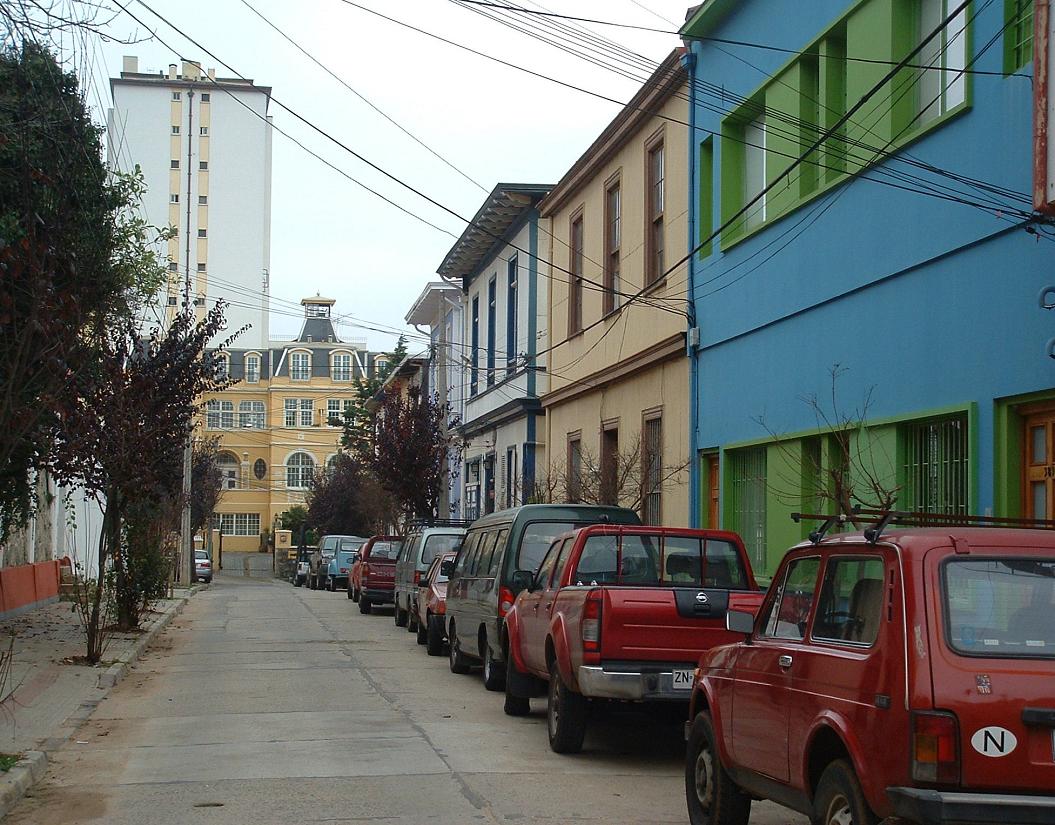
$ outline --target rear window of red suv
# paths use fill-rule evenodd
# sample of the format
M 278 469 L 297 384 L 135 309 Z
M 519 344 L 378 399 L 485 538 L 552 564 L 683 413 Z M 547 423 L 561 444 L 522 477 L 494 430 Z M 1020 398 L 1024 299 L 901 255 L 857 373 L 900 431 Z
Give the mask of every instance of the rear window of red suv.
M 383 559 L 394 560 L 397 556 L 402 545 L 402 541 L 377 541 L 370 547 L 369 556 L 370 559 L 381 560 Z
M 1055 558 L 1050 557 L 988 558 L 950 559 L 941 567 L 947 641 L 952 649 L 964 655 L 992 658 L 1055 658 Z

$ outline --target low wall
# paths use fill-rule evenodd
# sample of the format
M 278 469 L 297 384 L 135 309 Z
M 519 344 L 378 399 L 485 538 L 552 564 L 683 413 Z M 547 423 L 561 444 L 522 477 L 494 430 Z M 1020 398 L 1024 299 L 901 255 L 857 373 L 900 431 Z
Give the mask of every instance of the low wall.
M 59 561 L 47 561 L 36 563 L 0 568 L 0 618 L 6 618 L 58 599 L 60 578 Z

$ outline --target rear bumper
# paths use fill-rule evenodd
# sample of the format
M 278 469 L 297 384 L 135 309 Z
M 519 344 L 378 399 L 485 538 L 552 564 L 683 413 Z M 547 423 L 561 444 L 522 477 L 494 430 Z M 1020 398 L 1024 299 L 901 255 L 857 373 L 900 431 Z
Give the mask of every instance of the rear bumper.
M 637 701 L 689 701 L 691 697 L 691 689 L 674 689 L 673 684 L 673 669 L 642 671 L 612 669 L 604 666 L 593 666 L 581 665 L 577 674 L 580 692 L 585 696 L 593 698 L 604 698 Z
M 373 603 L 380 604 L 391 604 L 393 601 L 394 591 L 390 589 L 364 588 L 361 593 L 361 598 L 364 597 Z
M 991 825 L 996 822 L 1005 825 L 1055 825 L 1055 796 L 1039 796 L 984 793 L 951 792 L 901 787 L 887 788 L 887 794 L 894 806 L 895 820 L 922 825 Z

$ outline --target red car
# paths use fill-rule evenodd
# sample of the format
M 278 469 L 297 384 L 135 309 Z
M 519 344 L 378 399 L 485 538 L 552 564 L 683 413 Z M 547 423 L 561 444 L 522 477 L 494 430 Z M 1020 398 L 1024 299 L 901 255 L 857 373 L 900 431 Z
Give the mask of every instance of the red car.
M 527 575 L 520 594 L 505 619 L 508 639 L 505 713 L 512 715 L 527 714 L 530 697 L 548 692 L 549 741 L 554 752 L 577 752 L 583 745 L 590 699 L 688 703 L 695 664 L 702 651 L 737 638 L 724 627 L 727 609 L 755 610 L 762 602 L 741 538 L 734 533 L 706 530 L 596 524 L 557 536 L 534 576 Z
M 432 656 L 443 656 L 446 637 L 444 622 L 448 576 L 446 571 L 451 569 L 457 556 L 457 552 L 449 552 L 436 556 L 419 585 L 419 594 L 414 604 L 417 615 L 417 644 L 426 645 L 427 653 Z
M 393 603 L 394 577 L 396 558 L 402 545 L 403 538 L 399 536 L 379 536 L 370 537 L 362 549 L 359 558 L 352 567 L 348 583 L 348 598 L 358 602 L 361 614 L 369 614 L 374 605 Z
M 818 825 L 871 825 L 887 817 L 901 825 L 951 823 L 1055 823 L 1055 533 L 1051 530 L 947 527 L 835 536 L 796 546 L 784 558 L 757 618 L 729 612 L 728 627 L 741 633 L 739 642 L 712 649 L 702 655 L 693 688 L 685 776 L 688 811 L 693 824 L 746 825 L 752 799 L 771 799 L 811 816 Z

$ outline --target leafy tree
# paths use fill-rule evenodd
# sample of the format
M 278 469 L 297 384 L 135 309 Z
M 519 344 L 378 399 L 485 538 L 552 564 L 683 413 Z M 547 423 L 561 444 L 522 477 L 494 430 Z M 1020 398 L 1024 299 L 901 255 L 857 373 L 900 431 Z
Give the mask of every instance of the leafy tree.
M 301 530 L 306 527 L 308 520 L 308 509 L 302 505 L 294 505 L 279 516 L 279 528 L 291 531 L 293 543 L 299 545 L 301 538 Z M 305 545 L 311 545 L 317 543 L 317 537 L 314 531 L 305 529 L 304 536 Z
M 383 490 L 391 495 L 404 528 L 412 518 L 433 516 L 436 512 L 441 486 L 448 483 L 444 459 L 454 441 L 452 436 L 444 434 L 443 422 L 450 417 L 450 405 L 445 407 L 430 398 L 422 397 L 415 387 L 404 396 L 395 388 L 387 388 L 382 394 L 374 425 L 373 442 L 358 448 L 357 456 L 372 472 Z
M 191 494 L 191 531 L 196 534 L 210 524 L 216 508 L 222 497 L 223 489 L 223 481 L 221 471 L 216 461 L 219 447 L 219 437 L 196 440 L 193 446 L 192 459 Z
M 379 505 L 388 500 L 387 496 L 380 495 L 374 478 L 361 462 L 346 453 L 337 456 L 331 467 L 318 471 L 315 475 L 307 498 L 308 508 L 308 521 L 320 534 L 371 535 L 381 532 L 392 514 Z
M 224 326 L 223 304 L 219 303 L 198 323 L 186 314 L 177 315 L 165 333 L 156 330 L 145 342 L 132 321 L 115 328 L 104 338 L 95 369 L 70 374 L 70 400 L 51 434 L 55 446 L 54 467 L 60 480 L 80 484 L 104 506 L 98 555 L 99 585 L 89 592 L 92 598 L 83 605 L 88 661 L 97 662 L 102 652 L 103 581 L 113 578 L 120 627 L 135 627 L 143 604 L 142 573 L 149 568 L 159 569 L 154 557 L 161 553 L 160 537 L 175 529 L 182 504 L 183 446 L 191 435 L 199 397 L 225 389 L 231 382 L 218 374 L 205 354 L 208 343 Z
M 355 382 L 355 396 L 351 410 L 346 412 L 344 418 L 344 430 L 341 441 L 343 447 L 359 455 L 368 449 L 372 439 L 373 415 L 370 411 L 368 405 L 377 395 L 385 382 L 396 368 L 400 366 L 407 356 L 407 344 L 405 336 L 401 335 L 394 350 L 389 356 L 383 368 L 376 370 L 373 377 L 357 378 Z
M 102 161 L 101 130 L 92 123 L 73 73 L 64 72 L 47 48 L 29 41 L 0 50 L 0 539 L 28 521 L 34 507 L 33 470 L 47 470 L 51 463 L 49 433 L 78 406 L 69 388 L 97 365 L 98 352 L 107 349 L 109 330 L 134 316 L 139 306 L 159 289 L 165 273 L 151 246 L 159 236 L 135 212 L 144 188 L 141 175 L 109 175 Z

